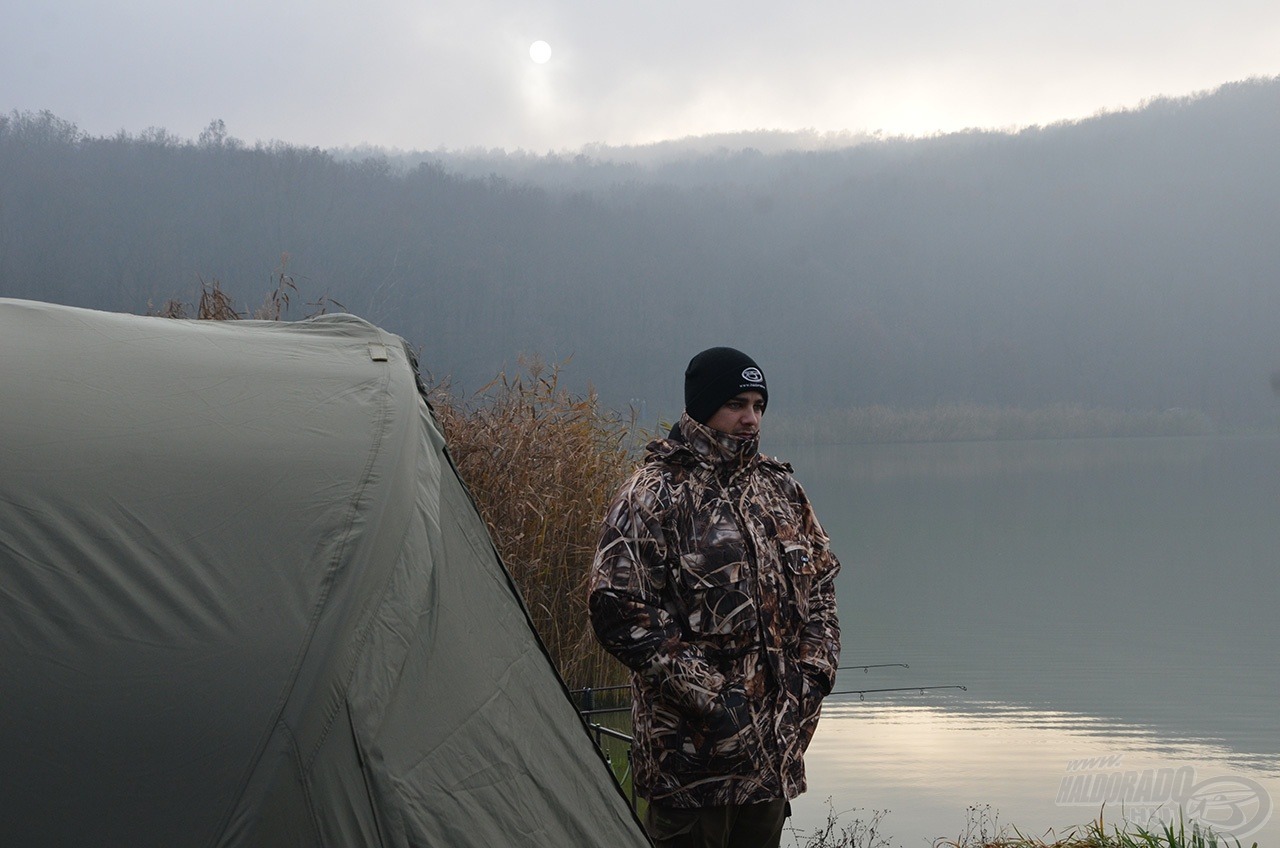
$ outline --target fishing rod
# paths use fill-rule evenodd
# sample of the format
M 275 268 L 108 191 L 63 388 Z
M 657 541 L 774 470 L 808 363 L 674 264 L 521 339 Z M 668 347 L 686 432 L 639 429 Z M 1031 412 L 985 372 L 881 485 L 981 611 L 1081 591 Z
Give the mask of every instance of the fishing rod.
M 571 694 L 578 696 L 589 693 L 611 691 L 616 691 L 631 688 L 631 684 L 626 684 L 595 687 L 587 687 L 575 690 L 571 690 Z
M 860 700 L 865 700 L 865 695 L 876 693 L 907 692 L 917 692 L 922 694 L 927 690 L 958 689 L 962 691 L 967 691 L 967 687 L 960 685 L 932 685 L 928 686 L 909 686 L 871 689 L 833 691 L 827 696 L 848 695 L 858 695 Z M 881 663 L 877 664 L 846 666 L 839 667 L 837 671 L 842 671 L 862 669 L 866 673 L 873 668 L 899 667 L 904 668 L 909 668 L 908 663 Z
M 958 689 L 962 691 L 967 691 L 967 687 L 962 685 L 933 685 L 914 687 L 898 687 L 862 690 L 853 690 L 833 692 L 827 697 L 858 694 L 860 702 L 865 700 L 865 694 L 895 692 L 917 692 L 922 694 L 927 690 Z M 632 737 L 618 730 L 601 725 L 595 722 L 589 722 L 589 728 L 598 736 L 605 736 L 629 743 L 634 742 Z M 630 706 L 600 709 L 583 711 L 583 716 L 630 711 Z
M 600 736 L 608 737 L 629 743 L 633 743 L 633 737 L 620 731 L 593 722 L 589 725 L 591 730 Z
M 859 701 L 865 701 L 865 695 L 872 694 L 906 692 L 914 692 L 923 695 L 926 691 L 947 690 L 953 690 L 968 691 L 965 685 L 928 685 L 924 686 L 915 686 L 895 687 L 855 690 L 844 690 L 831 692 L 825 697 L 859 695 Z M 580 710 L 581 715 L 601 715 L 615 713 L 631 712 L 631 705 L 612 707 L 590 708 Z
M 967 687 L 962 685 L 932 685 L 928 686 L 914 686 L 856 690 L 832 691 L 827 697 L 842 695 L 859 695 L 859 700 L 865 700 L 865 695 L 875 693 L 904 692 L 917 692 L 922 694 L 927 690 L 957 689 L 963 691 L 967 691 Z
M 844 666 L 839 667 L 836 671 L 844 671 L 861 669 L 865 673 L 874 668 L 881 668 L 894 667 L 909 668 L 908 663 L 881 663 L 877 664 Z
M 925 691 L 955 689 L 967 692 L 967 687 L 962 685 L 929 685 L 925 686 L 914 686 L 853 690 L 832 691 L 826 697 L 853 695 L 858 695 L 860 701 L 865 701 L 865 695 L 870 694 L 905 692 L 915 692 L 923 695 Z M 595 708 L 580 710 L 582 715 L 600 715 L 614 713 L 631 712 L 631 705 L 624 706 Z
M 631 684 L 621 684 L 608 686 L 592 687 L 586 687 L 581 689 L 571 690 L 571 694 L 577 697 L 594 693 L 631 689 Z M 909 663 L 879 663 L 878 664 L 856 665 L 838 667 L 836 671 L 862 670 L 867 673 L 874 668 L 887 668 L 891 667 L 910 668 Z

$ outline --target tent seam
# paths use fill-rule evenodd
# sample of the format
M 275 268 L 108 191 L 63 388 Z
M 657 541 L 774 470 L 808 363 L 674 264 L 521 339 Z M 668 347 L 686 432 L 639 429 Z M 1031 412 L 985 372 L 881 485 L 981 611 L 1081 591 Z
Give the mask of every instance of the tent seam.
M 391 568 L 374 604 L 370 603 L 359 627 L 354 630 L 351 665 L 341 680 L 341 699 L 325 719 L 315 745 L 306 758 L 306 768 L 310 769 L 332 729 L 344 704 L 347 708 L 349 719 L 353 722 L 350 712 L 349 696 L 351 683 L 357 672 L 359 663 L 368 647 L 369 638 L 377 619 L 377 611 L 382 608 L 384 600 L 392 590 L 396 572 L 395 568 Z M 385 428 L 389 415 L 391 392 L 384 392 L 384 408 L 381 420 L 381 428 L 375 448 L 375 455 L 381 453 L 386 434 Z M 406 522 L 401 538 L 401 542 L 410 532 L 410 522 Z M 371 459 L 368 471 L 371 478 L 373 463 Z M 361 490 L 367 485 L 368 477 L 361 484 Z M 389 368 L 386 383 L 391 382 Z M 345 548 L 345 540 L 340 554 Z M 403 546 L 397 545 L 398 550 Z
M 257 747 L 234 803 L 230 805 L 215 838 L 211 841 L 211 845 L 221 845 L 234 812 L 240 805 L 271 738 L 279 728 L 293 740 L 293 734 L 282 714 L 296 685 L 298 675 L 309 653 L 319 621 L 326 607 L 336 579 L 337 570 L 350 538 L 351 529 L 355 522 L 384 439 L 389 410 L 387 387 L 390 379 L 390 369 L 384 367 L 378 381 L 380 398 L 375 436 L 359 481 L 349 505 L 337 549 L 328 564 L 320 595 L 315 604 L 305 637 L 290 670 L 287 684 L 277 702 L 274 719 Z M 314 807 L 309 791 L 304 789 L 307 795 L 308 816 L 314 817 Z M 299 747 L 294 743 L 290 745 L 298 755 L 297 762 L 300 768 L 304 767 Z M 309 769 L 313 758 L 308 757 L 305 768 Z M 331 716 L 326 722 L 326 730 L 332 723 Z M 304 787 L 307 782 L 304 775 Z
M 306 800 L 308 819 L 311 823 L 316 842 L 320 844 L 321 830 L 319 820 L 315 811 L 316 806 L 314 800 L 311 783 L 307 769 L 303 767 L 300 748 L 297 743 L 297 737 L 286 723 L 283 727 L 283 731 L 293 752 L 291 757 Z
M 389 369 L 382 382 L 377 432 L 366 466 L 350 508 L 347 521 L 342 533 L 341 540 L 326 573 L 324 591 L 313 615 L 313 620 L 308 630 L 306 645 L 299 662 L 299 669 L 305 661 L 316 628 L 336 582 L 337 572 L 349 544 L 353 527 L 374 469 L 376 459 L 381 453 L 385 439 L 390 406 L 390 392 L 386 389 L 390 379 Z M 352 669 L 343 680 L 342 699 L 337 702 L 324 721 L 315 743 L 305 758 L 305 767 L 309 772 L 333 725 L 346 695 L 355 665 L 353 661 Z M 367 636 L 367 625 L 358 632 L 358 649 L 354 654 L 355 659 L 360 656 Z

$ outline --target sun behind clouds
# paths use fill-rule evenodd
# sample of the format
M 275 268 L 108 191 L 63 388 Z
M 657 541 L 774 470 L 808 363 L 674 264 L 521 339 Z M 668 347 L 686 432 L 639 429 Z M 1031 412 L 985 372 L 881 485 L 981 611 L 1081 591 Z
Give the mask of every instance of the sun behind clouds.
M 546 41 L 538 40 L 533 43 L 529 49 L 529 56 L 536 64 L 544 64 L 549 61 L 552 51 L 550 46 Z

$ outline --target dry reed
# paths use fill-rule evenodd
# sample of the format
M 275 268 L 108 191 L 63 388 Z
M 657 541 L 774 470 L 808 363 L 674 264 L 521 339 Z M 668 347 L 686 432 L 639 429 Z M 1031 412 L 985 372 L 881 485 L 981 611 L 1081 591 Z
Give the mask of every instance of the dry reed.
M 589 626 L 584 589 L 604 510 L 633 464 L 632 449 L 638 435 L 633 421 L 602 409 L 595 394 L 575 395 L 560 385 L 560 367 L 547 367 L 537 360 L 521 360 L 521 371 L 513 377 L 504 372 L 466 401 L 456 398 L 446 385 L 434 385 L 429 396 L 461 474 L 476 499 L 502 557 L 519 586 L 535 624 L 563 678 L 571 687 L 598 686 L 625 680 L 625 669 L 600 649 Z
M 195 318 L 201 320 L 239 320 L 249 317 L 250 312 L 237 310 L 233 296 L 225 291 L 217 278 L 206 280 L 200 276 L 200 292 L 198 300 L 194 306 L 177 299 L 168 299 L 158 309 L 149 301 L 147 312 L 149 316 L 179 319 Z M 271 278 L 274 287 L 267 295 L 261 305 L 252 311 L 252 318 L 262 320 L 282 320 L 298 290 L 294 277 L 287 272 L 290 255 L 284 252 Z M 312 309 L 303 317 L 312 317 L 327 313 L 332 306 L 345 311 L 345 305 L 325 294 L 305 304 Z

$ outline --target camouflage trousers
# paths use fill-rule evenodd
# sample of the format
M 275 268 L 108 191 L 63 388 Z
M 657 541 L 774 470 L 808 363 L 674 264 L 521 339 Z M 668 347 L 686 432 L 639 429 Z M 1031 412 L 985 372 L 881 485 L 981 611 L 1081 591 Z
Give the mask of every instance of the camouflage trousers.
M 778 848 L 785 819 L 790 815 L 789 801 L 779 800 L 752 804 L 685 808 L 671 807 L 659 804 L 650 804 L 645 817 L 645 827 L 656 848 Z

